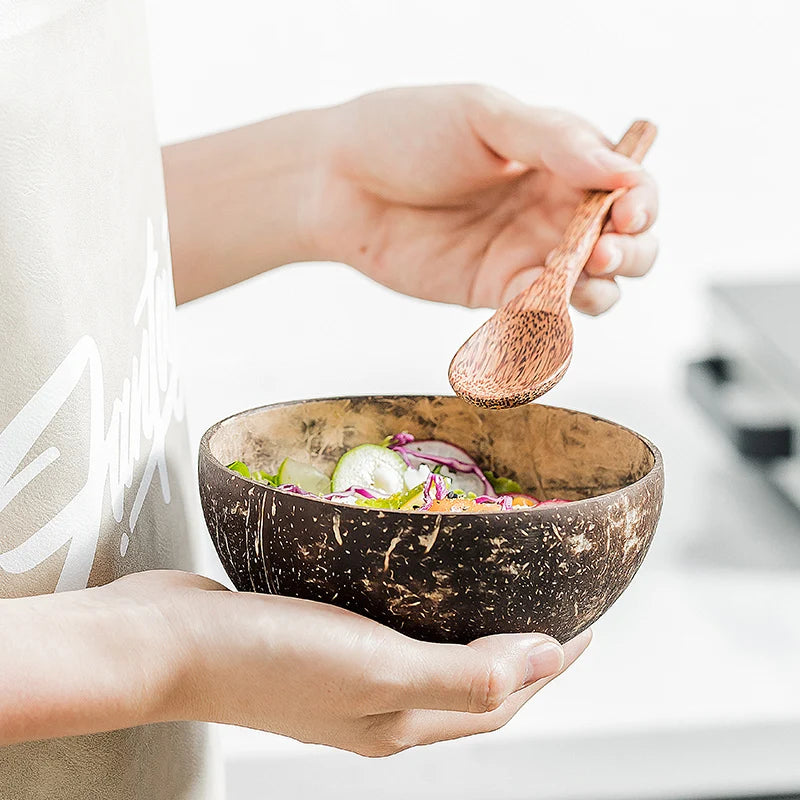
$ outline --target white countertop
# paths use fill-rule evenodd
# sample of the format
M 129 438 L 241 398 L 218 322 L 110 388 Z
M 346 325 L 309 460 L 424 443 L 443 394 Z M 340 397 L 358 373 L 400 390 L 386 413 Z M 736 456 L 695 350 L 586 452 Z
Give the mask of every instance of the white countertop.
M 577 664 L 530 703 L 507 728 L 496 734 L 414 750 L 392 759 L 372 761 L 258 732 L 225 728 L 221 729 L 232 800 L 265 786 L 295 798 L 323 791 L 331 799 L 359 796 L 438 798 L 652 798 L 800 791 L 800 523 L 738 463 L 685 399 L 678 379 L 687 348 L 680 337 L 662 336 L 667 310 L 647 304 L 647 290 L 637 288 L 614 314 L 603 320 L 576 319 L 576 355 L 565 381 L 548 395 L 547 402 L 602 414 L 642 432 L 664 451 L 667 478 L 665 509 L 653 548 L 632 586 L 595 627 L 595 641 Z M 237 410 L 282 399 L 339 394 L 445 392 L 447 358 L 487 312 L 448 308 L 397 297 L 339 266 L 310 265 L 282 270 L 182 309 L 179 316 L 189 413 L 194 443 L 208 424 Z M 284 338 L 273 350 L 263 343 L 275 336 Z M 220 576 L 212 555 L 209 571 Z M 225 328 L 235 334 L 220 344 Z M 425 363 L 414 354 L 428 352 Z

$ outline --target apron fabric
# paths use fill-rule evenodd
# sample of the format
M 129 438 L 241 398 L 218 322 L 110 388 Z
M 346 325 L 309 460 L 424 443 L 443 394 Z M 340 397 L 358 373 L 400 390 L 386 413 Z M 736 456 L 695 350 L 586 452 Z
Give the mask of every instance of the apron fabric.
M 189 451 L 175 347 L 175 310 L 160 153 L 154 125 L 143 6 L 136 0 L 0 0 L 0 597 L 20 597 L 101 585 L 125 574 L 155 568 L 196 569 L 198 536 L 193 457 Z M 201 800 L 219 797 L 219 780 L 205 724 L 172 723 L 0 748 L 0 799 Z

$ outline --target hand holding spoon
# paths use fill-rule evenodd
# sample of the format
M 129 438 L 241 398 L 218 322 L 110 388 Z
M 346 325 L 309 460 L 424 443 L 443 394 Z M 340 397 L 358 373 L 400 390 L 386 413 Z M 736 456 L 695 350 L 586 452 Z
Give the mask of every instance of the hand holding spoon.
M 492 408 L 508 408 L 528 403 L 552 388 L 563 376 L 570 362 L 573 346 L 573 331 L 568 310 L 569 299 L 575 284 L 603 229 L 612 205 L 627 189 L 623 188 L 611 191 L 591 190 L 586 192 L 557 248 L 553 252 L 541 275 L 526 289 L 501 308 L 463 344 L 452 360 L 449 371 L 449 380 L 456 393 L 477 406 Z M 655 138 L 657 128 L 648 121 L 635 121 L 614 149 L 637 162 L 641 161 Z

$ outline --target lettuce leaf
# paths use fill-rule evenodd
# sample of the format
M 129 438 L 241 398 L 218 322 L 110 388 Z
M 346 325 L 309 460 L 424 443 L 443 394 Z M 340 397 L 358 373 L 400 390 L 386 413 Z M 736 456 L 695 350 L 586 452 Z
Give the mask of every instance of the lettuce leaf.
M 277 487 L 277 476 L 273 475 L 261 470 L 254 470 L 251 472 L 247 465 L 241 461 L 235 461 L 227 465 L 227 468 L 245 477 L 266 483 Z
M 399 509 L 422 491 L 424 484 L 421 484 L 413 488 L 395 494 L 385 498 L 360 498 L 355 505 L 373 508 L 395 510 Z
M 245 463 L 240 461 L 235 461 L 227 465 L 227 468 L 232 470 L 249 479 L 251 476 L 249 469 Z

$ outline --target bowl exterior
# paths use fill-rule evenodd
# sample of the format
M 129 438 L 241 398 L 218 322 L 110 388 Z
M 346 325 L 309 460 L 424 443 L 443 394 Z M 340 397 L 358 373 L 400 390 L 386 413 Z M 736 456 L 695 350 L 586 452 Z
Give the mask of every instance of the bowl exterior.
M 222 466 L 211 454 L 205 436 L 199 455 L 200 492 L 206 523 L 222 563 L 235 587 L 242 591 L 272 593 L 331 603 L 364 615 L 415 638 L 439 642 L 464 643 L 488 634 L 539 631 L 565 642 L 591 625 L 609 608 L 629 584 L 646 555 L 660 515 L 663 493 L 663 463 L 656 449 L 654 466 L 642 479 L 615 492 L 566 504 L 495 514 L 444 514 L 387 512 L 333 504 L 279 491 L 246 479 Z

